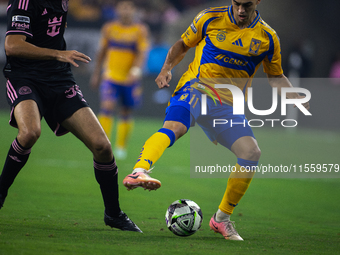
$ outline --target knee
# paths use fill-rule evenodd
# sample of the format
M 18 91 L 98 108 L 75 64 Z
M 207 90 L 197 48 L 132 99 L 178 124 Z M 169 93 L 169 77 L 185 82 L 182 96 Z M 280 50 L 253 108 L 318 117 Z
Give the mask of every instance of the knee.
M 39 138 L 41 134 L 41 130 L 40 127 L 35 127 L 37 128 L 28 129 L 30 128 L 23 128 L 19 129 L 18 138 L 19 143 L 24 147 L 27 148 L 29 148 L 33 146 Z
M 111 160 L 113 156 L 111 144 L 109 140 L 107 139 L 98 139 L 92 144 L 92 148 L 91 150 L 95 156 L 93 157 L 99 161 L 104 162 Z
M 185 133 L 186 135 L 187 129 L 182 123 L 182 125 L 178 127 L 174 133 L 175 133 L 176 137 L 177 140 L 179 138 L 182 137 Z
M 261 155 L 261 151 L 259 147 L 257 146 L 253 146 L 255 147 L 249 148 L 246 152 L 246 159 L 254 161 L 259 161 Z
M 163 126 L 163 128 L 166 128 L 172 130 L 174 132 L 176 139 L 176 140 L 180 138 L 182 136 L 187 132 L 187 129 L 185 125 L 179 122 L 175 121 L 166 121 Z

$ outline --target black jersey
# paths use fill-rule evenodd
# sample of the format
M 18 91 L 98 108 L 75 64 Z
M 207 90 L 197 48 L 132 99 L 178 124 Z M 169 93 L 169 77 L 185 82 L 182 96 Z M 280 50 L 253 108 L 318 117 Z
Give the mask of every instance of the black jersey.
M 39 47 L 61 50 L 66 50 L 66 44 L 63 36 L 65 31 L 68 5 L 68 0 L 10 0 L 7 10 L 7 30 L 6 35 L 20 34 L 26 36 L 27 42 Z M 14 75 L 26 78 L 32 78 L 46 80 L 68 80 L 73 79 L 71 71 L 70 64 L 54 60 L 40 60 L 11 57 L 7 57 L 7 61 L 4 69 L 4 73 L 7 78 Z

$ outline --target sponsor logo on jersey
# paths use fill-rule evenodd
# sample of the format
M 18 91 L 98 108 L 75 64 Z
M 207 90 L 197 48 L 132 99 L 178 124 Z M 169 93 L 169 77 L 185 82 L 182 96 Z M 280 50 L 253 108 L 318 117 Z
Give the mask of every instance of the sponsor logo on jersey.
M 231 58 L 223 54 L 220 54 L 216 56 L 215 59 L 222 61 L 224 61 L 226 63 L 242 66 L 246 66 L 248 63 L 248 61 L 244 61 L 239 59 Z
M 30 23 L 30 18 L 26 16 L 16 15 L 14 16 L 12 16 L 12 22 L 19 22 Z
M 259 50 L 262 42 L 259 40 L 252 38 L 251 45 L 250 43 L 249 53 L 254 55 L 258 55 Z
M 30 25 L 28 24 L 14 22 L 13 21 L 11 26 L 16 28 L 19 29 L 23 30 L 25 29 L 29 29 Z

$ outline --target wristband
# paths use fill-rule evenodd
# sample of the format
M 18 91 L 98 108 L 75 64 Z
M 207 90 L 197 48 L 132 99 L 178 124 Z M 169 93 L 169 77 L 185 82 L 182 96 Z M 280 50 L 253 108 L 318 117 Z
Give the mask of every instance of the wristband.
M 140 78 L 142 75 L 142 69 L 140 67 L 134 66 L 132 68 L 131 66 L 130 73 L 130 74 L 138 78 Z

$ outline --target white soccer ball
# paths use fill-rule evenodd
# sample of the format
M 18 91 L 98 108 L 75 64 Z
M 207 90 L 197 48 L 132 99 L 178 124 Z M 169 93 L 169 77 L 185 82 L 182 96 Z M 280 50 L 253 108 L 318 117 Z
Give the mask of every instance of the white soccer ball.
M 195 233 L 200 227 L 203 219 L 203 215 L 201 210 L 199 206 L 193 201 L 186 199 L 179 199 L 172 203 L 168 208 L 165 215 L 165 219 L 168 229 L 176 235 L 181 236 L 189 236 Z

